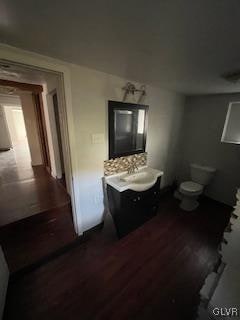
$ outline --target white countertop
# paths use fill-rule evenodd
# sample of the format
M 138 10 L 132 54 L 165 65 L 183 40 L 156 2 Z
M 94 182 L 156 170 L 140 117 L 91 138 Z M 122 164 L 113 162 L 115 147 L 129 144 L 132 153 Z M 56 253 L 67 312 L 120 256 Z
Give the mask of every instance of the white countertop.
M 120 192 L 130 189 L 133 184 L 132 182 L 122 180 L 123 177 L 129 176 L 132 174 L 127 174 L 127 172 L 123 172 L 117 174 L 105 177 L 105 179 L 106 183 L 114 188 Z M 145 190 L 143 186 L 143 190 L 136 190 L 139 191 L 143 191 L 148 189 L 156 183 L 158 177 L 162 176 L 164 172 L 147 166 L 142 166 L 144 167 L 141 167 L 134 173 L 132 175 L 139 173 L 144 172 L 148 173 L 154 176 L 155 179 L 154 179 L 153 183 L 150 183 L 153 185 L 146 184 L 145 187 L 146 188 Z

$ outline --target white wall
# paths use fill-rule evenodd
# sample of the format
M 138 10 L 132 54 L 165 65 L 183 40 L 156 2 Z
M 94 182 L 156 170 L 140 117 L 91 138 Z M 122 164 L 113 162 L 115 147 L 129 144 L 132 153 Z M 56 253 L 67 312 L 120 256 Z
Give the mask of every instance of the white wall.
M 5 301 L 7 290 L 9 276 L 9 272 L 2 250 L 0 245 L 0 320 L 2 317 L 4 309 Z
M 215 178 L 206 190 L 206 194 L 210 197 L 219 201 L 233 206 L 235 202 L 236 189 L 240 186 L 239 163 L 240 165 L 240 145 L 223 143 L 222 144 L 221 139 L 228 107 L 230 101 L 240 101 L 240 94 L 225 94 L 223 95 L 212 95 L 189 97 L 186 100 L 186 106 L 184 114 L 182 144 L 182 151 L 181 164 L 179 167 L 178 174 L 181 181 L 189 178 L 189 163 L 193 162 L 215 167 L 217 171 Z
M 19 96 L 16 95 L 0 94 L 0 104 L 8 106 L 21 106 L 21 102 Z
M 21 107 L 14 107 L 16 108 L 12 108 L 13 117 L 14 125 L 15 123 L 16 133 L 16 142 L 18 142 L 24 140 L 26 137 L 26 132 L 24 120 L 22 109 Z
M 0 103 L 0 150 L 6 150 L 11 148 L 12 146 L 12 144 L 9 131 L 8 128 L 6 120 L 5 111 L 4 113 L 4 108 Z
M 17 134 L 16 130 L 15 123 L 12 110 L 13 110 L 14 107 L 12 106 L 4 106 L 3 108 L 5 115 L 6 122 L 9 134 L 10 134 L 11 141 L 12 145 L 16 144 L 17 140 Z
M 0 105 L 7 107 L 17 106 L 21 106 L 23 112 L 25 125 L 31 157 L 31 162 L 33 166 L 43 164 L 39 136 L 37 125 L 35 106 L 32 96 L 31 92 L 18 92 L 18 96 L 12 95 L 0 95 Z M 1 136 L 0 139 L 1 142 Z
M 107 100 L 122 100 L 123 93 L 122 88 L 128 80 L 111 75 L 43 56 L 0 44 L 0 59 L 6 59 L 22 63 L 35 65 L 39 67 L 56 71 L 63 73 L 66 104 L 72 174 L 72 178 L 69 182 L 73 202 L 74 218 L 76 229 L 79 233 L 96 225 L 102 221 L 103 215 L 103 196 L 101 180 L 103 173 L 103 161 L 108 158 Z M 149 164 L 165 171 L 164 185 L 170 183 L 174 177 L 174 171 L 177 161 L 177 152 L 179 131 L 184 100 L 181 95 L 148 86 L 146 104 L 150 104 L 149 119 L 149 133 L 147 147 L 149 154 Z M 95 133 L 103 134 L 104 140 L 102 144 L 92 144 L 92 136 Z
M 13 145 L 15 145 L 22 141 L 26 139 L 26 132 L 22 108 L 18 106 L 15 107 L 11 106 L 5 106 L 4 109 L 8 127 L 11 138 L 11 141 Z
M 180 148 L 180 134 L 185 103 L 185 99 L 183 95 L 175 94 L 174 93 L 156 88 L 149 87 L 147 91 L 148 95 L 146 102 L 150 107 L 147 143 L 148 159 L 148 165 L 164 171 L 164 175 L 162 178 L 162 187 L 167 186 L 172 184 L 176 177 L 176 168 L 179 162 Z
M 19 93 L 23 112 L 28 141 L 31 158 L 31 163 L 33 166 L 42 165 L 43 163 L 41 149 L 39 133 L 37 125 L 36 114 L 35 105 L 33 100 L 32 93 L 24 92 Z
M 76 149 L 78 160 L 78 171 L 75 173 L 79 182 L 80 192 L 80 201 L 84 215 L 83 218 L 83 225 L 85 230 L 102 221 L 103 205 L 101 178 L 103 175 L 103 161 L 108 159 L 108 142 L 107 107 L 108 100 L 122 100 L 123 94 L 122 88 L 126 83 L 127 79 L 123 79 L 118 77 L 77 66 L 71 66 L 72 93 L 75 127 L 76 145 Z M 184 106 L 184 99 L 182 95 L 147 86 L 147 97 L 144 103 L 149 104 L 149 118 L 147 142 L 147 151 L 149 155 L 149 164 L 155 168 L 163 170 L 165 173 L 162 186 L 170 184 L 173 180 L 175 176 L 175 168 L 177 161 L 177 153 L 178 141 L 181 119 Z M 92 134 L 104 134 L 104 142 L 99 144 L 92 144 Z
M 18 106 L 20 105 L 20 101 L 19 97 L 11 95 L 0 94 L 0 149 L 8 149 L 12 147 L 12 144 L 10 135 L 7 124 L 4 110 L 4 106 L 14 106 L 12 105 Z

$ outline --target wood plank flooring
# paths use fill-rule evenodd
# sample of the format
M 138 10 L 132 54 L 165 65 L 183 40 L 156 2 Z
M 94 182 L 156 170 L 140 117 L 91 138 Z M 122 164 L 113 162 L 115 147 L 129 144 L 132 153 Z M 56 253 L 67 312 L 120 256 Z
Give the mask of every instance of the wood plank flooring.
M 15 147 L 15 149 L 4 152 L 0 152 L 0 226 L 3 226 L 53 208 L 62 206 L 69 203 L 70 199 L 64 187 L 57 182 L 45 169 L 43 166 L 38 166 L 32 167 L 28 155 L 27 151 L 20 146 L 19 148 Z
M 48 173 L 43 166 L 32 167 L 28 146 L 26 140 L 12 149 L 5 152 L 0 152 L 0 244 L 4 251 L 11 274 L 18 272 L 44 259 L 73 242 L 77 237 L 74 230 L 70 200 L 65 188 Z
M 161 199 L 159 214 L 144 225 L 119 241 L 114 237 L 112 224 L 107 223 L 102 230 L 98 230 L 90 234 L 83 243 L 64 254 L 20 278 L 10 282 L 7 298 L 4 320 L 9 320 L 19 318 L 27 320 L 50 319 L 84 319 L 169 319 L 194 319 L 199 299 L 199 291 L 207 275 L 214 266 L 218 258 L 217 248 L 221 240 L 223 231 L 229 219 L 232 208 L 208 199 L 202 199 L 201 204 L 195 212 L 187 213 L 180 210 L 177 201 L 171 197 L 166 197 Z
M 77 239 L 77 236 L 74 230 L 71 207 L 70 203 L 67 205 L 53 209 L 47 211 L 13 223 L 0 228 L 0 243 L 3 249 L 8 265 L 11 274 L 13 274 L 40 261 L 56 251 L 64 247 Z

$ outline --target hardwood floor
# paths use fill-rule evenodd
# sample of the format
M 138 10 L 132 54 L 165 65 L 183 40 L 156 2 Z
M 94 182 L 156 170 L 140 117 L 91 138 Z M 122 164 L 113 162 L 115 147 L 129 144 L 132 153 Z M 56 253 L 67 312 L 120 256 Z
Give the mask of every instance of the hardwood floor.
M 64 254 L 52 260 L 20 278 L 10 281 L 4 317 L 5 320 L 20 318 L 25 320 L 32 319 L 84 319 L 175 319 L 194 319 L 199 298 L 199 291 L 207 275 L 214 266 L 218 258 L 217 248 L 221 240 L 223 231 L 229 219 L 232 208 L 208 199 L 202 199 L 201 204 L 195 212 L 187 213 L 179 209 L 177 200 L 166 196 L 161 199 L 159 214 L 147 223 L 119 241 L 116 240 L 114 229 L 110 217 L 102 230 L 97 230 L 87 234 L 84 241 Z
M 18 272 L 22 272 L 25 268 L 30 267 L 34 264 L 39 263 L 50 255 L 73 242 L 77 239 L 72 220 L 72 215 L 70 203 L 67 205 L 53 209 L 47 211 L 13 223 L 0 228 L 0 243 L 3 249 L 8 265 L 10 272 L 12 275 Z
M 20 145 L 11 150 L 4 152 L 0 152 L 0 214 L 0 226 L 8 224 L 47 210 L 67 204 L 70 200 L 68 195 L 63 187 L 53 178 L 48 173 L 43 166 L 32 167 L 30 161 L 29 153 L 23 145 Z
M 11 274 L 18 273 L 24 269 L 41 262 L 48 257 L 76 240 L 77 237 L 73 227 L 70 199 L 64 187 L 53 178 L 50 175 L 43 166 L 32 167 L 27 142 L 23 141 L 11 150 L 4 152 L 0 152 L 0 245 L 2 246 Z

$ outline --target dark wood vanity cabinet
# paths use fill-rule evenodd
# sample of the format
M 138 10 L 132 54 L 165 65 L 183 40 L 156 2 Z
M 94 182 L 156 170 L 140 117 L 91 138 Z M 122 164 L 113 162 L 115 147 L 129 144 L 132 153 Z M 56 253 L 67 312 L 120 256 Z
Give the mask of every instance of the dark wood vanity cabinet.
M 159 202 L 160 187 L 160 183 L 161 177 L 159 177 L 156 182 L 154 186 L 149 189 L 145 191 L 139 192 L 128 190 L 121 192 L 118 191 L 111 186 L 107 184 L 107 192 L 110 212 L 113 218 L 117 233 L 120 238 L 124 236 L 135 229 L 143 224 L 151 218 L 157 213 Z

